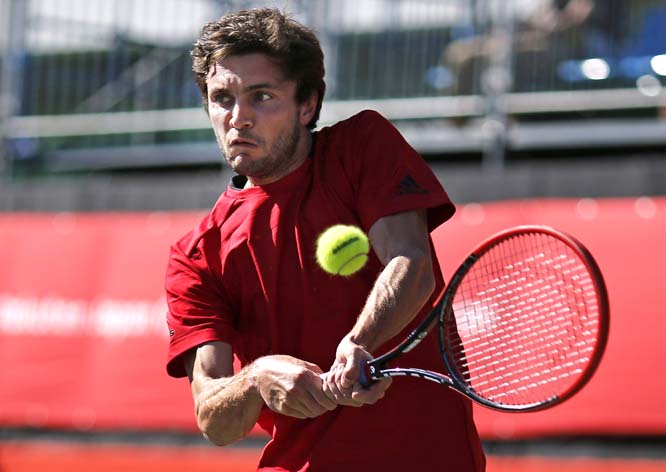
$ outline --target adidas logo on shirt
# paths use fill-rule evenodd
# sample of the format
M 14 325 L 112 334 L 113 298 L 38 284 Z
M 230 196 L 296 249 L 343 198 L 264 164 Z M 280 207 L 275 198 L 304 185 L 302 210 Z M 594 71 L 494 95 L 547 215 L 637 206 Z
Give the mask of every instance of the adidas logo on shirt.
M 397 193 L 398 195 L 417 194 L 426 194 L 429 192 L 421 187 L 410 175 L 406 175 L 403 179 L 398 186 Z

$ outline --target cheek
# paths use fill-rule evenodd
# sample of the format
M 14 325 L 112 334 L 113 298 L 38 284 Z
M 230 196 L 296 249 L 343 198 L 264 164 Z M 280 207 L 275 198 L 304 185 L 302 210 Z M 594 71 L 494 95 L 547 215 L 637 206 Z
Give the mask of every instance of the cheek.
M 220 112 L 218 108 L 217 110 L 209 110 L 209 117 L 212 125 L 216 134 L 223 134 L 227 132 L 229 128 L 229 113 L 225 112 Z
M 212 112 L 209 116 L 210 123 L 218 145 L 222 148 L 226 147 L 225 143 L 226 141 L 226 136 L 229 128 L 225 127 L 225 122 L 224 117 L 220 114 L 213 114 Z

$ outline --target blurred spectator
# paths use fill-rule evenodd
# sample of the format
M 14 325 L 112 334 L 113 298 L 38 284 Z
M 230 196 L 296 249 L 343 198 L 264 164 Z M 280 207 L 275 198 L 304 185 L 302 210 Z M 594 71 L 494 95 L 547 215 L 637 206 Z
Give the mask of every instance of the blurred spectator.
M 475 93 L 476 71 L 481 70 L 491 59 L 508 51 L 515 55 L 517 64 L 521 62 L 520 54 L 539 54 L 541 66 L 545 63 L 555 64 L 560 60 L 586 57 L 613 56 L 620 52 L 626 39 L 630 15 L 628 14 L 629 4 L 624 0 L 607 0 L 603 1 L 585 0 L 548 0 L 536 4 L 530 14 L 524 19 L 516 21 L 512 35 L 506 31 L 495 28 L 490 28 L 478 35 L 454 41 L 444 50 L 441 63 L 449 69 L 454 77 L 454 91 L 458 93 Z

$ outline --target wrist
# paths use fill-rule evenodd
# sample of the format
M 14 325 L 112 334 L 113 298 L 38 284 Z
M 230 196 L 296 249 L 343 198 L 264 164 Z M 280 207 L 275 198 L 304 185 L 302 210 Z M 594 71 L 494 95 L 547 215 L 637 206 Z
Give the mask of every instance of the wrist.
M 261 385 L 263 384 L 266 373 L 266 362 L 265 358 L 261 357 L 252 362 L 244 370 L 244 380 L 246 384 L 246 387 L 249 393 L 256 396 L 261 397 Z
M 367 334 L 359 331 L 352 331 L 343 338 L 343 342 L 347 342 L 367 351 L 370 352 L 371 348 L 371 344 L 369 338 Z

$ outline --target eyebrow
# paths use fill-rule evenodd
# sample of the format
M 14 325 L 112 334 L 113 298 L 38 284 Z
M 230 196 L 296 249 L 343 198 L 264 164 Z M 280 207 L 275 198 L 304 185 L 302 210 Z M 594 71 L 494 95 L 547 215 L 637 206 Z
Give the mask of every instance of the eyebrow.
M 243 94 L 244 93 L 265 89 L 276 90 L 281 89 L 278 83 L 265 82 L 265 83 L 252 84 L 242 89 Z M 209 93 L 214 93 L 222 91 L 229 90 L 229 87 L 219 86 L 214 86 L 209 89 Z
M 254 84 L 249 86 L 244 89 L 244 91 L 252 91 L 260 89 L 279 89 L 280 87 L 278 83 L 274 83 L 266 82 L 267 83 Z

